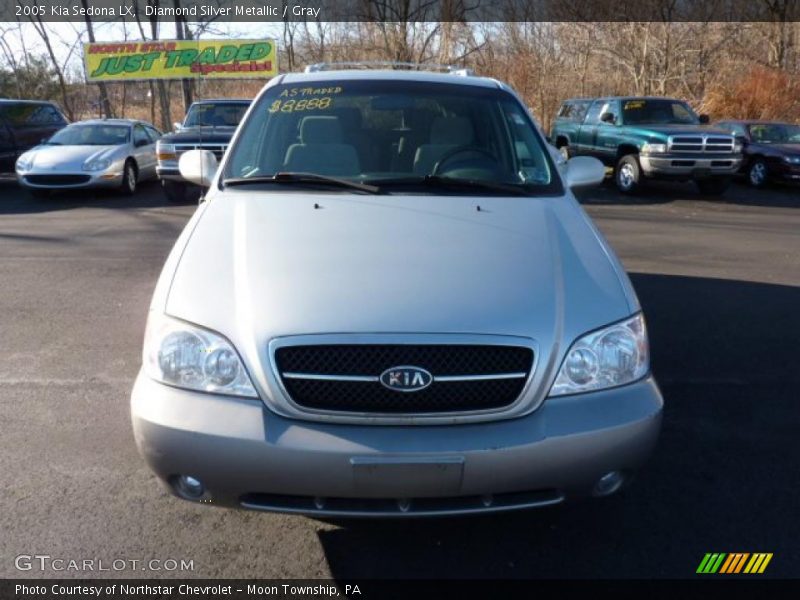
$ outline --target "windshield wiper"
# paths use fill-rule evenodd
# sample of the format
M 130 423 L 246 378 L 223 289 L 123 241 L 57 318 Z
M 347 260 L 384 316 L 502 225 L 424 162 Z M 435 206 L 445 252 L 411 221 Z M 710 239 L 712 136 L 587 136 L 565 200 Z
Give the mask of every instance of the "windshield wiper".
M 383 186 L 404 185 L 419 185 L 440 188 L 457 188 L 474 189 L 506 193 L 510 195 L 517 195 L 528 196 L 529 192 L 525 188 L 509 184 L 476 179 L 446 177 L 437 175 L 425 175 L 420 176 L 390 179 L 380 179 L 372 180 L 372 182 Z
M 222 185 L 231 186 L 268 183 L 290 184 L 293 183 L 310 183 L 358 190 L 367 193 L 374 194 L 378 194 L 382 191 L 379 187 L 338 178 L 325 176 L 311 173 L 291 172 L 278 172 L 271 176 L 263 176 L 232 178 L 224 179 Z

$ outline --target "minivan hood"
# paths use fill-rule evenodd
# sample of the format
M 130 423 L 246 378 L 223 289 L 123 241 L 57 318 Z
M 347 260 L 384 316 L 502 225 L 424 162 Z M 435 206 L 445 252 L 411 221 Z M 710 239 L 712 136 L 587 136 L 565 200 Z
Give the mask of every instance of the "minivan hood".
M 262 348 L 273 337 L 317 333 L 465 333 L 525 336 L 552 345 L 627 316 L 639 308 L 624 276 L 586 215 L 572 198 L 470 198 L 450 196 L 365 196 L 346 194 L 277 193 L 231 188 L 209 200 L 179 260 L 166 301 L 166 313 L 225 334 L 240 348 Z

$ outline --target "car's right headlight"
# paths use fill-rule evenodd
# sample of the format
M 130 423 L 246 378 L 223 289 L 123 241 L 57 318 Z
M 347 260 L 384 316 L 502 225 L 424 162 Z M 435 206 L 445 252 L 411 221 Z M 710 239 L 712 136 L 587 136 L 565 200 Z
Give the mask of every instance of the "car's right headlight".
M 170 161 L 177 160 L 177 156 L 174 144 L 172 144 L 157 142 L 156 147 L 156 153 L 158 161 Z
M 219 334 L 167 316 L 150 313 L 145 338 L 143 357 L 145 373 L 156 381 L 181 388 L 206 392 L 254 398 L 258 396 L 242 362 L 233 345 Z
M 550 392 L 550 396 L 573 394 L 615 387 L 633 382 L 645 376 L 649 370 L 649 347 L 644 319 L 641 313 L 623 321 L 610 325 L 581 337 L 573 343 L 566 355 Z

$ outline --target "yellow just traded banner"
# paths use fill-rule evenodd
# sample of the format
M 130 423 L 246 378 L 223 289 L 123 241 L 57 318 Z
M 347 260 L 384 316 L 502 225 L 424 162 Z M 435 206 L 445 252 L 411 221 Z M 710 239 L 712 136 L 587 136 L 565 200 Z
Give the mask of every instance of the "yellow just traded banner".
M 238 40 L 170 40 L 116 43 L 98 43 L 84 44 L 84 58 L 87 81 L 107 81 L 161 79 L 178 79 L 202 77 L 213 78 L 240 78 L 271 77 L 277 75 L 277 55 L 275 42 L 271 40 Z

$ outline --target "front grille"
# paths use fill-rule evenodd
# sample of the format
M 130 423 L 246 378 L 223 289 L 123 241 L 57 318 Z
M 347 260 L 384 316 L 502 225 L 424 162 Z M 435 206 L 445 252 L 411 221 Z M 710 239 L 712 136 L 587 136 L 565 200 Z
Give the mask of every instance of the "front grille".
M 668 143 L 670 152 L 715 153 L 732 153 L 733 151 L 735 142 L 733 136 L 717 136 L 697 135 L 695 136 L 671 136 Z
M 227 144 L 211 143 L 204 143 L 200 142 L 195 144 L 184 143 L 182 144 L 175 144 L 175 150 L 178 157 L 183 153 L 189 150 L 199 149 L 208 150 L 214 153 L 215 157 L 219 160 L 223 157 L 224 153 L 227 148 Z
M 86 183 L 90 180 L 91 176 L 87 175 L 53 174 L 44 174 L 40 175 L 27 175 L 26 180 L 30 183 L 36 185 L 50 185 L 54 186 L 63 185 L 74 185 Z
M 533 364 L 533 351 L 528 347 L 492 345 L 458 345 L 353 344 L 343 345 L 286 346 L 276 349 L 275 360 L 284 388 L 296 405 L 320 411 L 398 414 L 409 413 L 444 413 L 482 411 L 502 408 L 514 403 L 522 392 Z M 415 366 L 427 371 L 434 377 L 429 386 L 421 390 L 404 393 L 385 387 L 380 381 L 380 375 L 387 370 L 399 366 Z

